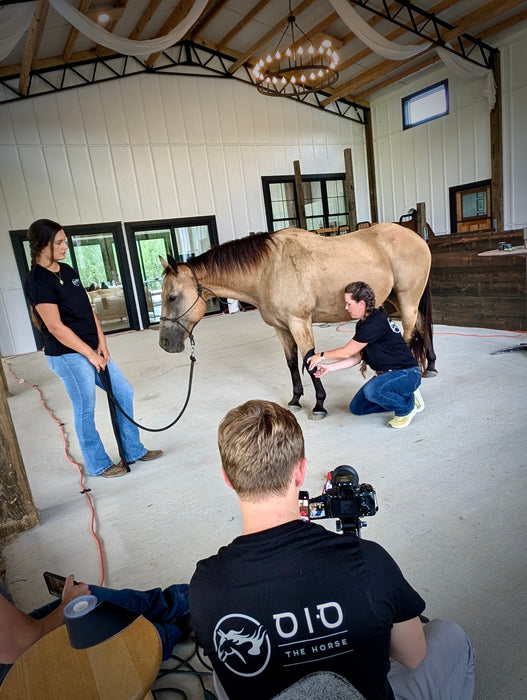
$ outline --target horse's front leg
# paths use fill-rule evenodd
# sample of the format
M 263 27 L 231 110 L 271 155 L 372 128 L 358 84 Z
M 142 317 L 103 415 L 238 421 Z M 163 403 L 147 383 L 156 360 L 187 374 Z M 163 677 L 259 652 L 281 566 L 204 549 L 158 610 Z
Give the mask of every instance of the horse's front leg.
M 284 350 L 286 360 L 291 376 L 293 388 L 293 395 L 288 404 L 291 411 L 296 412 L 301 409 L 300 399 L 303 394 L 303 387 L 298 365 L 298 350 L 294 339 L 288 331 L 275 327 L 275 331 Z
M 306 355 L 309 351 L 314 349 L 314 339 L 312 326 L 310 320 L 298 318 L 290 321 L 290 331 L 296 345 L 300 351 L 302 359 L 305 362 Z M 320 379 L 317 378 L 310 374 L 311 379 L 314 387 L 316 400 L 311 416 L 312 420 L 318 420 L 326 417 L 327 413 L 324 404 L 326 397 L 326 392 Z

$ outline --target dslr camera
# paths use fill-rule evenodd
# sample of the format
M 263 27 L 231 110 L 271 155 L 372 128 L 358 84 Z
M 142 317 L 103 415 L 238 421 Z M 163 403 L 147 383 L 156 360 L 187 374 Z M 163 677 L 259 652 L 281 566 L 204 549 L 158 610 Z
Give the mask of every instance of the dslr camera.
M 340 465 L 328 474 L 328 478 L 322 495 L 310 499 L 307 491 L 300 491 L 299 496 L 301 516 L 305 520 L 314 520 L 328 518 L 337 518 L 337 531 L 353 532 L 359 537 L 361 528 L 367 526 L 360 518 L 375 515 L 378 509 L 375 491 L 371 485 L 366 483 L 359 483 L 359 477 L 357 471 L 349 465 Z

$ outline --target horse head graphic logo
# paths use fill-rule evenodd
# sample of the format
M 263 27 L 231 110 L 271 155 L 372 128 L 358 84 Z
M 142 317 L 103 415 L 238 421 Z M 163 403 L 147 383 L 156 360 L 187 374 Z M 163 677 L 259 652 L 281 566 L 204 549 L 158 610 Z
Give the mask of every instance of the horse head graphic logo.
M 271 649 L 269 636 L 265 628 L 254 618 L 241 614 L 231 614 L 224 617 L 218 622 L 214 631 L 214 643 L 216 652 L 220 661 L 234 673 L 238 675 L 247 677 L 257 675 L 263 671 L 269 662 Z

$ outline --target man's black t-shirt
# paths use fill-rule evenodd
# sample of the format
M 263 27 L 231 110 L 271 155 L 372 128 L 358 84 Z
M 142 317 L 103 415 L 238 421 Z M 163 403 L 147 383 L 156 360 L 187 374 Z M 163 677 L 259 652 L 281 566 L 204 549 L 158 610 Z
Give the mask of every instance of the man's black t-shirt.
M 364 321 L 359 320 L 356 325 L 356 331 L 353 339 L 358 342 L 369 344 L 362 351 L 363 360 L 375 371 L 405 369 L 417 366 L 417 362 L 406 344 L 398 326 L 380 309 L 374 309 L 372 313 L 366 317 Z
M 35 265 L 31 270 L 24 284 L 24 290 L 29 303 L 33 306 L 42 303 L 56 304 L 59 310 L 60 318 L 65 325 L 94 350 L 98 347 L 97 329 L 90 301 L 76 271 L 65 263 L 60 263 L 60 273 L 56 274 L 39 265 Z M 55 356 L 75 352 L 58 341 L 42 322 L 41 330 L 44 342 L 44 354 Z
M 393 693 L 388 682 L 390 637 L 392 624 L 414 618 L 424 610 L 425 603 L 406 581 L 397 565 L 385 550 L 376 543 L 358 538 L 353 534 L 338 535 L 317 524 L 297 520 L 262 532 L 239 537 L 212 557 L 199 562 L 190 584 L 190 611 L 194 630 L 230 700 L 266 700 L 309 673 L 322 670 L 332 671 L 345 677 L 368 699 L 392 699 Z

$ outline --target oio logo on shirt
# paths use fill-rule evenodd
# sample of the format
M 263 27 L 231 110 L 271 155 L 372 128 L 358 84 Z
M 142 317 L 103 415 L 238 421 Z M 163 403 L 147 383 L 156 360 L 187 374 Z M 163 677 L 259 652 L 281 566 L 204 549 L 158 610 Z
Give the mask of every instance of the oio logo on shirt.
M 214 645 L 220 661 L 234 673 L 240 676 L 249 677 L 257 675 L 263 671 L 269 662 L 271 650 L 270 640 L 267 632 L 263 625 L 253 618 L 242 614 L 230 614 L 221 618 L 214 629 Z

